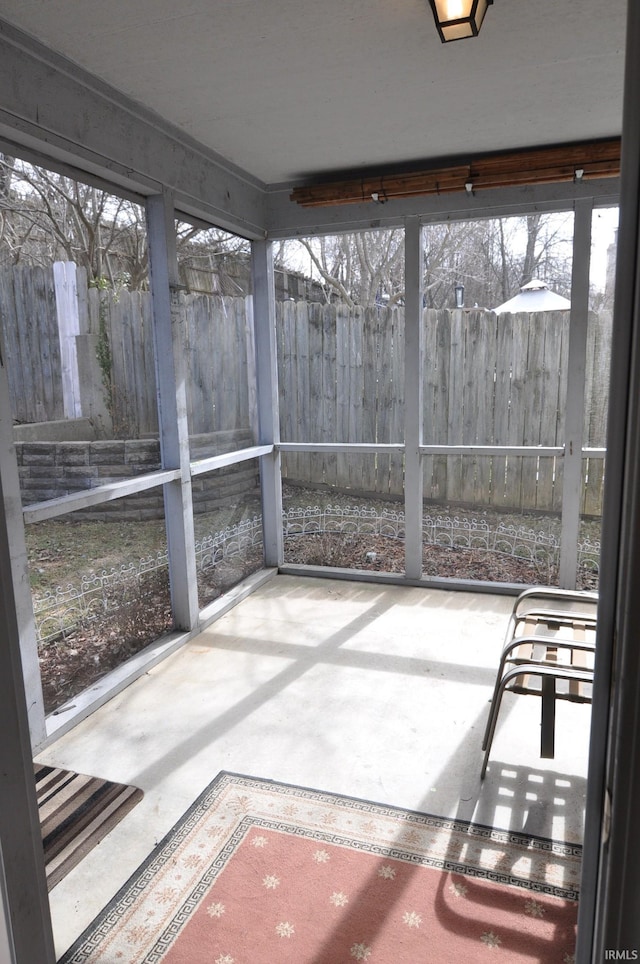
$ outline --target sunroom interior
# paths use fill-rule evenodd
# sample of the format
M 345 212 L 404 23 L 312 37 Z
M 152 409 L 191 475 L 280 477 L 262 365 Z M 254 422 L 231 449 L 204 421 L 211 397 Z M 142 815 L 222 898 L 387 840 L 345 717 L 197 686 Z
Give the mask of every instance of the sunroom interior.
M 605 949 L 640 946 L 635 900 L 637 831 L 626 821 L 640 773 L 634 724 L 638 677 L 633 600 L 639 574 L 634 533 L 638 457 L 635 341 L 640 133 L 635 106 L 640 17 L 622 1 L 578 9 L 570 2 L 490 6 L 480 36 L 442 46 L 427 3 L 296 7 L 283 0 L 265 10 L 250 2 L 214 11 L 198 0 L 177 11 L 171 3 L 48 3 L 4 1 L 0 11 L 0 151 L 110 193 L 142 209 L 149 255 L 148 369 L 138 382 L 153 381 L 160 463 L 149 472 L 142 459 L 125 478 L 93 478 L 79 491 L 34 501 L 25 498 L 14 429 L 16 382 L 7 345 L 3 346 L 0 470 L 3 498 L 3 618 L 8 642 L 2 653 L 3 790 L 0 821 L 8 961 L 51 961 L 67 947 L 217 770 L 239 771 L 305 785 L 323 782 L 337 792 L 508 827 L 517 824 L 584 843 L 577 960 L 600 960 Z M 469 373 L 437 364 L 437 319 L 423 327 L 425 239 L 430 226 L 555 213 L 571 218 L 571 305 L 561 324 L 544 328 L 546 352 L 561 358 L 552 387 L 560 412 L 549 434 L 474 428 L 489 394 L 496 412 L 516 412 L 515 371 L 505 375 L 503 400 L 498 366 L 478 350 L 486 317 L 505 340 L 494 313 L 459 307 L 447 317 L 468 349 Z M 480 737 L 503 632 L 514 594 L 533 579 L 529 569 L 518 579 L 425 565 L 426 552 L 455 527 L 443 506 L 472 503 L 471 522 L 456 520 L 469 540 L 486 538 L 476 519 L 492 507 L 480 491 L 484 471 L 499 502 L 517 465 L 521 513 L 530 508 L 555 519 L 553 566 L 536 570 L 540 582 L 600 590 L 594 706 L 559 709 L 556 757 L 540 761 L 535 707 L 516 707 L 482 786 Z M 170 614 L 151 642 L 110 672 L 47 704 L 43 694 L 28 554 L 30 535 L 54 521 L 105 510 L 126 523 L 153 505 L 169 576 L 155 604 Z M 100 873 L 90 858 L 48 895 L 41 867 L 32 757 L 87 771 L 100 758 L 117 779 L 144 783 L 148 806 L 162 816 L 146 826 L 144 809 L 107 842 L 110 874 Z M 393 232 L 401 234 L 401 307 L 379 304 L 360 344 L 337 307 L 313 312 L 276 297 L 273 251 L 316 237 Z M 241 365 L 220 334 L 187 366 L 182 309 L 187 293 L 177 242 L 183 225 L 195 233 L 213 228 L 237 237 L 249 275 L 237 324 L 245 353 Z M 620 208 L 611 362 L 595 367 L 589 297 L 599 213 Z M 244 568 L 231 560 L 227 584 L 206 583 L 200 562 L 223 549 L 200 536 L 198 506 L 228 484 L 229 476 L 249 479 L 240 516 L 225 520 L 245 549 Z M 371 348 L 373 395 L 341 393 L 341 410 L 327 385 L 350 384 L 346 343 L 359 359 Z M 355 531 L 350 554 L 300 557 L 298 535 Z M 590 551 L 582 529 L 589 499 L 600 500 L 601 544 Z M 221 385 L 218 400 L 197 418 L 196 384 L 208 379 Z M 599 436 L 589 421 L 588 386 L 595 384 L 606 401 Z M 337 346 L 324 337 L 327 317 L 348 333 Z M 396 565 L 375 558 L 391 532 Z M 440 434 L 436 399 L 451 396 Z M 374 741 L 382 706 L 390 724 Z M 215 450 L 201 442 L 213 430 L 222 441 Z M 425 535 L 437 515 L 440 527 L 430 544 Z M 145 432 L 137 422 L 136 451 L 144 449 Z M 243 412 L 227 429 L 224 411 Z M 315 486 L 312 503 L 297 497 Z

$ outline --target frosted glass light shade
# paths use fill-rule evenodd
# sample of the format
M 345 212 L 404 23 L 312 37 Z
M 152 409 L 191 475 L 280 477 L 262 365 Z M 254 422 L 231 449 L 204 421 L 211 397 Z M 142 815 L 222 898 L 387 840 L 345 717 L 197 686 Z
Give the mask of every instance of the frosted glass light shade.
M 443 43 L 478 35 L 488 7 L 494 0 L 430 0 L 438 32 Z

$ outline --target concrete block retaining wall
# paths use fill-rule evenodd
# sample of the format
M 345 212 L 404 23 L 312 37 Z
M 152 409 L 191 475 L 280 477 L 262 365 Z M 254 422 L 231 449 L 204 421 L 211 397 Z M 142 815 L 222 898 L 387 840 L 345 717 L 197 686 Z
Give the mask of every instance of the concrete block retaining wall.
M 158 439 L 77 441 L 15 441 L 23 505 L 30 505 L 93 488 L 108 483 L 134 477 L 160 469 L 160 447 Z M 218 470 L 210 474 L 194 477 L 192 483 L 194 512 L 202 513 L 226 506 L 258 493 L 259 476 L 257 463 L 253 460 Z M 75 517 L 120 520 L 138 520 L 164 517 L 162 490 L 160 486 L 154 489 L 78 511 Z M 254 443 L 249 433 L 230 431 L 192 437 L 191 442 L 192 459 L 200 459 L 249 446 Z

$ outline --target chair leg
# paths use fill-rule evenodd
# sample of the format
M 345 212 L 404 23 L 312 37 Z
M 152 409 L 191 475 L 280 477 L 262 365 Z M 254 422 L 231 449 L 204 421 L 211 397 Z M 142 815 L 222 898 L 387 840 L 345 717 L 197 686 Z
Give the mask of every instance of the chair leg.
M 482 743 L 482 750 L 486 749 L 492 729 L 495 725 L 494 717 L 497 712 L 497 699 L 499 690 L 507 659 L 507 651 L 505 650 L 502 654 L 494 686 L 494 690 L 490 702 L 489 712 Z
M 553 759 L 555 754 L 555 712 L 556 686 L 554 677 L 544 676 L 541 679 L 541 697 L 542 701 L 541 714 L 541 759 Z
M 490 752 L 493 739 L 495 732 L 501 702 L 504 689 L 502 685 L 502 680 L 498 680 L 494 697 L 491 704 L 490 712 L 483 748 L 485 750 L 480 777 L 482 781 L 485 776 Z
M 482 742 L 482 751 L 486 750 L 493 723 L 493 717 L 495 712 L 496 698 L 499 681 L 497 681 L 495 685 L 493 694 L 489 704 L 489 711 Z

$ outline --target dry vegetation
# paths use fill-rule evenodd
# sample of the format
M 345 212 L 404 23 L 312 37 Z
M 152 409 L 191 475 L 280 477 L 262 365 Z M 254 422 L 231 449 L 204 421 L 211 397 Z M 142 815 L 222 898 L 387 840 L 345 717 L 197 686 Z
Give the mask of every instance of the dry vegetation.
M 141 574 L 127 586 L 119 585 L 104 589 L 99 610 L 73 620 L 52 639 L 41 645 L 39 653 L 46 712 L 51 712 L 92 684 L 103 675 L 173 629 L 167 570 L 163 567 Z M 58 520 L 27 527 L 28 550 L 33 592 L 39 597 L 69 584 L 80 585 L 81 575 L 92 576 L 153 557 L 167 547 L 163 520 L 138 523 Z M 404 569 L 403 538 L 349 533 L 323 532 L 289 537 L 285 541 L 286 563 L 399 573 Z M 423 571 L 425 576 L 516 583 L 553 583 L 557 576 L 553 562 L 543 556 L 535 562 L 503 553 L 429 545 L 423 547 Z M 261 549 L 258 545 L 198 574 L 198 597 L 202 608 L 262 565 Z M 383 509 L 401 509 L 396 503 L 378 503 L 344 494 L 285 486 L 284 508 L 335 505 Z M 196 521 L 199 537 L 260 511 L 253 503 Z M 509 524 L 542 526 L 549 532 L 550 519 L 499 515 L 490 518 Z M 584 567 L 579 576 L 580 588 L 595 588 L 598 574 Z M 586 527 L 584 536 L 594 539 L 600 534 L 597 522 Z M 464 510 L 456 508 L 455 515 L 464 518 Z

